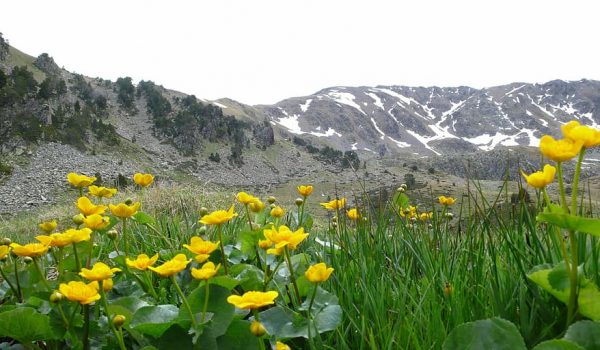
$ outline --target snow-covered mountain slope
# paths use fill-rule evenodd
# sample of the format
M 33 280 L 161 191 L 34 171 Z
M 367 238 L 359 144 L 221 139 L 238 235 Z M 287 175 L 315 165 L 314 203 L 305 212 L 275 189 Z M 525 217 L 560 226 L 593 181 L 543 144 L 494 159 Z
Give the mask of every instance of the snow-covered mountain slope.
M 544 84 L 517 83 L 482 89 L 463 87 L 444 88 L 436 87 L 379 86 L 375 87 L 335 87 L 324 89 L 310 96 L 289 98 L 274 105 L 262 105 L 250 107 L 254 115 L 269 119 L 273 125 L 293 135 L 346 150 L 366 150 L 381 154 L 392 153 L 411 153 L 421 155 L 439 155 L 480 150 L 487 151 L 503 146 L 537 146 L 541 136 L 545 134 L 557 134 L 560 125 L 572 119 L 578 119 L 583 124 L 600 127 L 600 82 L 587 80 L 571 81 L 554 80 Z

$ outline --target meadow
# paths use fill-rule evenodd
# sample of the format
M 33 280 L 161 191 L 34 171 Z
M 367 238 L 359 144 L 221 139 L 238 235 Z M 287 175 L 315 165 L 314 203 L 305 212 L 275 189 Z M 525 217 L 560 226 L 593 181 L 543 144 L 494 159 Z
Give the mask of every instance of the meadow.
M 507 180 L 494 198 L 485 195 L 476 181 L 470 182 L 469 191 L 458 197 L 436 196 L 413 198 L 411 190 L 401 185 L 391 198 L 376 200 L 357 184 L 354 198 L 336 198 L 320 204 L 313 193 L 318 184 L 297 184 L 297 200 L 281 202 L 275 197 L 258 198 L 241 190 L 233 195 L 207 193 L 202 189 L 176 189 L 156 182 L 151 174 L 134 174 L 135 187 L 122 191 L 93 185 L 94 179 L 81 174 L 66 174 L 65 193 L 75 203 L 48 210 L 40 218 L 25 214 L 2 224 L 0 304 L 0 343 L 2 348 L 57 349 L 67 348 L 130 349 L 487 349 L 600 349 L 600 285 L 598 241 L 600 222 L 591 197 L 580 182 L 579 171 L 587 149 L 600 144 L 600 131 L 572 122 L 563 126 L 564 139 L 542 138 L 539 150 L 550 163 L 535 173 L 524 173 L 518 190 L 511 197 Z M 563 177 L 562 164 L 575 161 L 577 170 L 571 180 Z M 572 184 L 568 194 L 565 182 Z

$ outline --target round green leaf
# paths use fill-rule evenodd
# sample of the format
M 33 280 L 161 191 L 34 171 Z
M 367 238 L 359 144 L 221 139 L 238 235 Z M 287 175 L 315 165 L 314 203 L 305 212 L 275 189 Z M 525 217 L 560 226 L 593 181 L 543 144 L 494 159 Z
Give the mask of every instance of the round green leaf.
M 7 337 L 15 339 L 22 343 L 26 343 L 39 340 L 45 340 L 54 339 L 54 334 L 50 326 L 49 317 L 40 313 L 29 307 L 20 307 L 12 310 L 0 313 L 0 337 Z
M 585 321 L 580 321 L 573 324 L 569 327 L 564 337 L 566 339 L 576 343 L 582 347 L 587 350 L 595 350 L 600 349 L 600 325 L 599 323 L 587 320 L 583 320 Z
M 136 311 L 130 324 L 131 327 L 145 334 L 158 338 L 168 329 L 172 326 L 179 313 L 179 309 L 174 305 L 167 305 L 149 306 L 143 307 Z
M 557 340 L 552 340 L 541 343 L 531 350 L 585 350 L 582 347 L 570 341 L 562 339 L 555 339 Z
M 443 343 L 443 350 L 478 350 L 482 349 L 491 350 L 527 350 L 521 335 L 515 325 L 510 322 L 500 318 L 493 318 L 491 319 L 481 320 L 467 323 L 457 326 L 449 335 Z

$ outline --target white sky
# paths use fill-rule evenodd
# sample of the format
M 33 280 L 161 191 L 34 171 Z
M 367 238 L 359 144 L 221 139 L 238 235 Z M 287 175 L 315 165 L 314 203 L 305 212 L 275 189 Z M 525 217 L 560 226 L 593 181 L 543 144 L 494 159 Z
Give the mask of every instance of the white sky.
M 166 87 L 209 99 L 229 97 L 248 104 L 272 103 L 288 97 L 308 95 L 326 87 L 344 85 L 472 86 L 477 88 L 516 82 L 543 82 L 554 79 L 577 80 L 583 78 L 600 80 L 600 52 L 598 22 L 600 2 L 578 0 L 558 1 L 518 0 L 439 1 L 427 0 L 400 1 L 368 0 L 196 0 L 105 0 L 101 1 L 63 0 L 5 0 L 1 5 L 0 30 L 13 46 L 34 56 L 47 51 L 58 64 L 73 72 L 114 80 L 121 76 L 130 76 L 136 81 L 151 80 Z

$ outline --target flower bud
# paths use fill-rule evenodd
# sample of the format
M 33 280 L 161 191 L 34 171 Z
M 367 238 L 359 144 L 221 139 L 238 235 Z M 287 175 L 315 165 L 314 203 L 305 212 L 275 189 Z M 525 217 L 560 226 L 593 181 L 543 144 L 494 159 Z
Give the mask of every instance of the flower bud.
M 338 221 L 338 220 L 337 216 L 333 216 L 331 219 L 332 222 L 335 223 Z
M 64 297 L 60 292 L 55 290 L 52 294 L 51 294 L 49 299 L 51 303 L 58 303 L 62 301 Z
M 116 229 L 112 229 L 107 232 L 107 235 L 109 239 L 114 241 L 118 236 L 118 231 Z
M 133 203 L 133 199 L 129 198 L 127 198 L 124 202 L 126 205 L 131 206 Z
M 209 212 L 207 208 L 205 207 L 201 207 L 199 210 L 199 215 L 202 217 L 208 214 Z
M 23 260 L 25 264 L 31 264 L 33 262 L 33 258 L 29 257 L 30 256 L 26 256 L 22 258 L 24 259 Z
M 406 192 L 405 191 L 405 188 L 401 186 L 402 187 L 397 188 L 397 190 L 395 191 L 402 193 Z
M 255 320 L 251 323 L 250 328 L 251 333 L 257 337 L 260 337 L 266 334 L 267 332 L 264 326 L 260 322 Z
M 301 206 L 304 202 L 305 201 L 301 198 L 297 198 L 295 199 L 295 203 L 297 206 Z
M 9 246 L 12 242 L 12 240 L 10 238 L 6 237 L 4 237 L 1 242 L 0 244 L 3 245 L 7 245 Z
M 272 203 L 268 206 L 272 209 L 275 209 L 273 208 L 277 207 L 277 205 L 273 203 Z
M 400 185 L 400 188 L 403 188 L 405 191 L 407 188 L 407 184 L 404 183 Z
M 454 214 L 449 212 L 445 214 L 446 218 L 450 220 L 452 219 L 454 215 L 452 215 Z
M 79 226 L 79 225 L 83 224 L 84 220 L 84 215 L 82 214 L 78 214 L 74 216 L 73 215 L 72 220 L 74 224 Z
M 274 196 L 270 196 L 267 198 L 267 202 L 270 204 L 274 204 L 276 202 L 276 198 Z
M 451 284 L 448 282 L 446 282 L 443 291 L 445 296 L 447 297 L 451 296 L 453 292 L 453 288 Z
M 114 316 L 112 320 L 113 324 L 116 328 L 121 328 L 124 324 L 126 320 L 126 318 L 124 315 L 118 314 Z
M 198 232 L 201 236 L 202 235 L 206 234 L 207 230 L 207 226 L 205 225 L 203 225 L 198 228 Z
M 334 229 L 335 228 L 338 226 L 337 223 L 338 222 L 332 222 L 331 225 Z
M 258 230 L 260 227 L 260 225 L 254 222 L 252 222 L 251 225 L 251 230 L 254 231 Z

